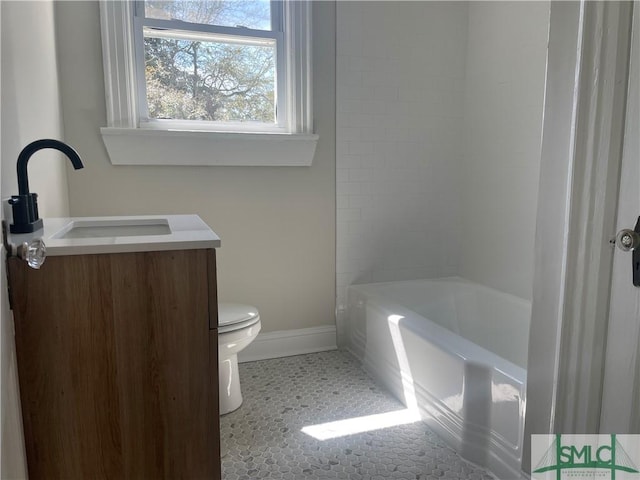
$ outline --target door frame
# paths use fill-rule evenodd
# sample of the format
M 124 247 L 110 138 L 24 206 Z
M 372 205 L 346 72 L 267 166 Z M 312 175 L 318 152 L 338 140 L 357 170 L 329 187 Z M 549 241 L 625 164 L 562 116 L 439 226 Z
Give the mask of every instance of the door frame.
M 616 249 L 614 256 L 606 358 L 605 363 L 602 407 L 600 421 L 600 433 L 640 433 L 640 413 L 636 399 L 640 398 L 640 311 L 640 289 L 632 285 L 629 265 L 632 255 Z M 638 190 L 640 178 L 640 107 L 640 7 L 633 11 L 633 25 L 629 81 L 622 165 L 617 215 L 617 230 L 633 227 L 640 212 L 640 191 Z
M 524 434 L 523 471 L 530 472 L 530 434 L 567 433 L 597 433 L 599 429 L 613 252 L 609 241 L 615 234 L 616 217 L 627 90 L 632 8 L 640 8 L 639 2 L 581 1 L 577 2 L 551 2 L 549 41 L 538 208 L 536 224 L 534 284 L 528 360 L 527 407 Z

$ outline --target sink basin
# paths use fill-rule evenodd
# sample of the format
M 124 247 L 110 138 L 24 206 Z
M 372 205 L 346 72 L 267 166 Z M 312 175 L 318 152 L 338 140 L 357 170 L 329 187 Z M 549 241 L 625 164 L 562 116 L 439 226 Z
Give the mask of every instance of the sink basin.
M 82 255 L 200 249 L 220 248 L 220 239 L 201 218 L 193 214 L 166 214 L 158 215 L 92 217 L 61 217 L 57 218 L 47 217 L 43 219 L 43 229 L 28 234 L 9 234 L 8 241 L 13 245 L 22 245 L 37 240 L 42 240 L 46 245 L 47 256 Z
M 71 222 L 66 228 L 52 236 L 52 238 L 63 239 L 96 238 L 138 236 L 163 235 L 170 235 L 172 232 L 166 219 L 120 219 L 114 220 L 110 219 L 108 220 L 76 220 Z

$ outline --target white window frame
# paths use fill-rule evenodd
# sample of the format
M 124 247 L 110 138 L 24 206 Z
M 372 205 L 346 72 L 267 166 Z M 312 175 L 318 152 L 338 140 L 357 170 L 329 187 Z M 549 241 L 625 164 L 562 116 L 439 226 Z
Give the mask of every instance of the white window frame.
M 185 165 L 294 166 L 311 165 L 318 137 L 312 133 L 311 1 L 284 1 L 282 17 L 284 69 L 284 87 L 280 93 L 284 95 L 285 122 L 270 129 L 248 127 L 240 131 L 212 123 L 182 121 L 150 122 L 140 117 L 139 109 L 139 73 L 136 62 L 135 17 L 136 1 L 100 0 L 107 120 L 107 127 L 100 129 L 112 163 L 118 165 Z

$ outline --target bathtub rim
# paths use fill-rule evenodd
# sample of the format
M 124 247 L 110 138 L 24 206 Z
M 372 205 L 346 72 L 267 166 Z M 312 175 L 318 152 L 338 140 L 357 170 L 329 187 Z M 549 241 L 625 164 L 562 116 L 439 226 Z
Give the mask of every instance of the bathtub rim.
M 452 349 L 452 344 L 460 339 L 465 342 L 471 352 L 477 355 L 484 354 L 497 359 L 497 363 L 504 367 L 498 369 L 505 375 L 515 379 L 523 378 L 526 385 L 527 367 L 520 365 L 505 358 L 496 353 L 481 346 L 441 325 L 409 307 L 400 304 L 384 294 L 372 290 L 379 286 L 433 282 L 454 281 L 499 294 L 526 304 L 530 309 L 531 302 L 508 293 L 456 276 L 448 276 L 429 279 L 421 279 L 349 285 L 347 289 L 347 300 L 348 310 L 352 307 L 349 292 L 353 289 L 371 297 L 385 300 L 385 305 L 392 306 L 399 311 L 409 312 L 411 315 L 404 315 L 405 319 L 413 315 L 424 318 L 440 332 L 443 338 L 448 339 L 447 347 Z M 425 327 L 415 321 L 411 322 L 402 322 L 408 328 L 416 333 Z M 433 338 L 433 333 L 425 332 L 429 338 Z M 473 362 L 473 358 L 461 357 L 466 360 Z M 449 350 L 449 353 L 459 353 Z

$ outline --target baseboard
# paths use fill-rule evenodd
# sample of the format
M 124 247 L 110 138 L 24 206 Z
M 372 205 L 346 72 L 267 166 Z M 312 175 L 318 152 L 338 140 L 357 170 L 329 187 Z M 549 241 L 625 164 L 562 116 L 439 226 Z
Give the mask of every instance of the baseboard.
M 337 349 L 335 325 L 269 332 L 259 334 L 254 341 L 238 354 L 239 363 L 313 353 Z

